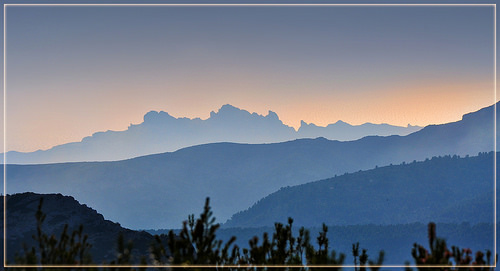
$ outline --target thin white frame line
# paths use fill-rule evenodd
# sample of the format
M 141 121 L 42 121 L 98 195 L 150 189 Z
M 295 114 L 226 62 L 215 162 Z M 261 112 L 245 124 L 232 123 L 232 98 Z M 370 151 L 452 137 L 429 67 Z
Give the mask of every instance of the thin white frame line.
M 3 115 L 3 160 L 3 187 L 4 195 L 3 193 L 4 214 L 3 212 L 4 218 L 4 234 L 3 255 L 4 258 L 3 263 L 5 267 L 7 263 L 6 245 L 7 245 L 6 239 L 7 237 L 7 226 L 6 205 L 7 199 L 6 182 L 6 163 L 7 165 L 6 156 L 6 97 L 6 20 L 6 6 L 4 3 L 3 10 L 3 44 Z
M 496 4 L 406 4 L 312 4 L 224 4 L 219 4 L 3 4 L 4 8 L 4 71 L 4 143 L 4 165 L 3 163 L 4 171 L 4 243 L 4 267 L 70 267 L 74 268 L 105 267 L 152 267 L 156 268 L 169 267 L 173 268 L 178 267 L 304 267 L 301 265 L 274 265 L 269 266 L 263 265 L 251 265 L 245 266 L 241 265 L 226 265 L 222 266 L 212 265 L 184 265 L 180 266 L 172 265 L 163 265 L 159 266 L 151 265 L 117 265 L 113 266 L 103 265 L 17 265 L 6 265 L 6 243 L 7 245 L 6 234 L 7 230 L 6 223 L 6 127 L 6 6 L 48 6 L 124 6 L 177 6 L 181 7 L 202 6 L 218 6 L 222 7 L 227 6 L 229 7 L 262 6 L 290 7 L 295 6 L 305 7 L 326 6 L 372 6 L 370 7 L 385 6 L 403 7 L 410 6 L 441 6 L 445 7 L 450 6 L 492 6 L 494 10 L 494 105 L 494 199 L 494 250 L 496 255 L 496 178 L 496 106 L 497 95 L 496 94 L 496 15 Z M 386 267 L 390 268 L 409 267 L 415 268 L 420 267 L 428 268 L 450 267 L 446 265 L 440 266 L 435 265 L 429 266 L 405 265 L 382 265 L 377 267 Z M 316 265 L 311 267 L 343 267 L 347 268 L 356 267 L 351 265 Z M 496 267 L 496 257 L 494 256 L 494 265 L 474 266 L 475 267 Z M 464 267 L 470 268 L 471 266 L 463 266 L 455 265 L 459 268 Z
M 486 3 L 478 4 L 431 4 L 433 3 L 427 4 L 321 4 L 317 3 L 307 4 L 292 3 L 288 4 L 245 4 L 243 3 L 239 4 L 235 3 L 231 4 L 230 3 L 210 4 L 196 4 L 192 3 L 180 4 L 147 4 L 149 3 L 141 4 L 77 4 L 60 4 L 54 3 L 56 4 L 3 4 L 9 6 L 243 6 L 241 7 L 248 6 L 301 6 L 303 7 L 308 6 L 372 6 L 494 6 L 497 4 L 484 4 Z
M 494 137 L 494 153 L 493 157 L 494 169 L 494 218 L 493 225 L 494 223 L 494 251 L 493 255 L 495 268 L 496 267 L 497 261 L 496 254 L 497 256 L 497 244 L 496 240 L 497 238 L 497 227 L 496 223 L 497 219 L 497 208 L 496 210 L 497 203 L 497 199 L 496 194 L 497 188 L 496 184 L 497 180 L 497 166 L 496 168 L 497 162 L 497 124 L 496 126 L 497 120 L 497 35 L 496 31 L 497 31 L 496 27 L 497 23 L 496 16 L 496 4 L 494 4 L 494 27 L 493 31 L 494 37 L 494 93 Z

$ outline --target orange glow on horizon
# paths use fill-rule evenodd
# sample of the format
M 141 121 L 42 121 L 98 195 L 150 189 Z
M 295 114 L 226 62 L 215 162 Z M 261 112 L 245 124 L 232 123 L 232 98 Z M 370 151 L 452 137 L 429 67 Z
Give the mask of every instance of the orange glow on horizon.
M 465 114 L 493 104 L 492 84 L 481 82 L 459 82 L 449 83 L 421 82 L 415 83 L 410 82 L 381 89 L 375 89 L 365 94 L 354 93 L 332 94 L 326 97 L 285 97 L 267 105 L 261 95 L 251 95 L 251 92 L 242 92 L 246 95 L 235 95 L 224 100 L 210 92 L 204 97 L 181 98 L 182 100 L 166 100 L 158 99 L 152 104 L 148 98 L 142 101 L 116 100 L 111 107 L 96 108 L 91 116 L 90 111 L 73 112 L 73 116 L 54 112 L 54 116 L 36 125 L 24 125 L 16 130 L 8 130 L 8 137 L 26 138 L 22 144 L 13 145 L 7 140 L 8 150 L 25 151 L 34 151 L 40 149 L 47 149 L 60 144 L 81 141 L 83 137 L 89 136 L 96 132 L 109 130 L 120 131 L 126 130 L 129 125 L 142 123 L 144 114 L 152 110 L 164 111 L 177 118 L 182 117 L 207 119 L 211 111 L 218 111 L 221 106 L 229 103 L 238 108 L 266 116 L 269 110 L 276 112 L 283 124 L 299 129 L 301 120 L 321 126 L 325 126 L 340 120 L 356 126 L 368 122 L 379 124 L 384 123 L 401 126 L 412 125 L 423 126 L 458 121 Z M 80 125 L 90 121 L 92 125 Z M 35 141 L 32 136 L 35 132 L 37 136 Z M 206 98 L 206 102 L 201 101 Z

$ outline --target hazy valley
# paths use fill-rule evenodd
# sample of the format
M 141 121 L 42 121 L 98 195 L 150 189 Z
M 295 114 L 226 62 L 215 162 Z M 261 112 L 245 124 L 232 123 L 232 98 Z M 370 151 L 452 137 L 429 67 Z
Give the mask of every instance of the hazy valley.
M 350 172 L 405 162 L 420 161 L 439 155 L 475 155 L 493 150 L 493 106 L 465 115 L 462 120 L 454 123 L 428 126 L 419 131 L 406 136 L 372 136 L 353 141 L 334 141 L 323 138 L 298 140 L 269 144 L 215 143 L 195 146 L 168 153 L 145 156 L 122 161 L 66 163 L 39 165 L 7 165 L 7 193 L 31 191 L 39 193 L 59 193 L 70 195 L 100 211 L 105 217 L 131 228 L 172 228 L 189 213 L 196 212 L 207 196 L 211 197 L 216 216 L 222 223 L 235 213 L 246 209 L 260 199 L 283 187 L 302 184 Z M 148 212 L 143 212 L 143 206 L 148 206 Z
M 59 193 L 70 196 L 102 213 L 104 217 L 131 229 L 177 229 L 190 213 L 198 214 L 205 198 L 209 197 L 218 222 L 223 223 L 222 238 L 240 231 L 239 241 L 244 243 L 248 234 L 257 234 L 277 222 L 285 223 L 288 217 L 294 217 L 296 227 L 307 226 L 313 233 L 323 222 L 334 228 L 330 238 L 344 248 L 350 242 L 360 242 L 373 251 L 381 249 L 375 245 L 388 239 L 394 240 L 393 245 L 384 249 L 394 254 L 388 258 L 393 264 L 403 259 L 410 260 L 409 253 L 397 252 L 400 247 L 411 249 L 408 238 L 404 239 L 404 235 L 416 237 L 415 231 L 430 221 L 440 223 L 458 244 L 467 243 L 476 249 L 492 248 L 490 232 L 493 219 L 493 185 L 494 159 L 493 146 L 494 108 L 491 106 L 465 115 L 459 122 L 429 126 L 405 136 L 370 136 L 350 141 L 329 140 L 325 138 L 301 139 L 269 144 L 213 143 L 192 146 L 175 151 L 118 161 L 18 165 L 10 164 L 6 165 L 7 189 L 8 194 L 27 192 L 46 193 Z M 72 202 L 68 210 L 59 210 L 56 204 L 49 208 L 49 214 L 58 218 L 48 219 L 51 230 L 56 231 L 61 228 L 61 223 L 85 224 L 94 236 L 91 240 L 108 248 L 119 231 L 127 231 L 99 216 L 90 220 L 70 210 L 77 209 Z M 8 213 L 12 214 L 8 227 L 34 210 L 36 195 L 24 194 L 24 200 L 16 204 L 16 194 L 8 202 Z M 31 221 L 9 233 L 8 238 L 15 244 L 7 256 L 20 249 L 20 242 L 29 242 Z M 129 231 L 129 237 L 139 244 L 138 249 L 144 250 L 152 236 L 143 233 Z M 391 227 L 397 227 L 401 233 L 370 238 L 372 231 L 385 231 Z M 457 225 L 462 225 L 458 234 L 450 230 Z M 345 238 L 334 237 L 347 232 Z M 477 233 L 480 229 L 483 233 L 478 240 Z M 56 201 L 62 196 L 49 196 Z M 425 233 L 418 233 L 425 239 Z

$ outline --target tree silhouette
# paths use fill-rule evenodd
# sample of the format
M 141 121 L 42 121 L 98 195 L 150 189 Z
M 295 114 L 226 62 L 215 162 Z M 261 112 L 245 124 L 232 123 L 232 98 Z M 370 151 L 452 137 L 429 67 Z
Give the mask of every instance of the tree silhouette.
M 428 270 L 428 267 L 433 265 L 444 266 L 448 266 L 446 267 L 436 268 L 436 270 L 458 270 L 460 266 L 470 266 L 469 270 L 495 270 L 492 268 L 490 269 L 491 252 L 487 250 L 486 255 L 488 260 L 484 261 L 484 254 L 479 251 L 476 254 L 475 261 L 473 261 L 472 252 L 469 248 L 460 250 L 460 248 L 452 246 L 451 252 L 448 248 L 444 239 L 437 237 L 436 232 L 436 224 L 432 222 L 428 224 L 428 236 L 430 252 L 422 246 L 416 243 L 414 245 L 411 254 L 415 261 L 418 270 Z M 456 266 L 454 269 L 452 259 Z M 408 266 L 406 270 L 412 270 Z
M 44 221 L 46 217 L 42 210 L 43 202 L 43 197 L 40 199 L 37 211 L 35 215 L 37 223 L 37 234 L 32 237 L 37 242 L 38 246 L 29 249 L 25 246 L 25 251 L 24 255 L 16 255 L 15 260 L 16 264 L 23 265 L 83 265 L 92 263 L 91 257 L 89 251 L 91 245 L 87 242 L 88 236 L 83 234 L 83 224 L 76 230 L 75 230 L 70 234 L 68 234 L 68 224 L 65 225 L 59 239 L 54 235 L 49 236 L 43 232 L 42 227 Z
M 317 239 L 317 249 L 311 242 L 309 231 L 302 226 L 299 230 L 299 235 L 295 237 L 293 233 L 293 218 L 288 218 L 288 224 L 275 223 L 273 235 L 264 232 L 260 244 L 257 235 L 249 240 L 249 248 L 240 249 L 237 245 L 233 245 L 237 237 L 233 237 L 226 243 L 215 238 L 220 225 L 216 223 L 207 197 L 203 211 L 197 219 L 193 215 L 189 215 L 178 236 L 171 230 L 167 237 L 157 235 L 150 251 L 154 265 L 189 265 L 192 270 L 203 270 L 208 266 L 223 267 L 229 270 L 236 269 L 254 270 L 258 268 L 273 270 L 278 266 L 294 266 L 301 270 L 323 270 L 326 265 L 331 270 L 340 270 L 345 258 L 343 253 L 337 254 L 335 250 L 330 250 L 329 241 L 327 237 L 328 228 L 324 223 Z M 43 198 L 41 198 L 35 215 L 37 223 L 37 233 L 33 237 L 37 244 L 29 249 L 25 247 L 23 255 L 16 255 L 15 262 L 19 265 L 33 266 L 23 270 L 38 270 L 40 266 L 75 265 L 87 265 L 92 263 L 89 251 L 91 246 L 87 241 L 87 236 L 83 234 L 83 225 L 68 235 L 68 224 L 65 225 L 59 237 L 53 235 L 49 236 L 41 229 L 46 216 L 42 211 Z M 415 243 L 411 252 L 418 270 L 457 270 L 461 267 L 466 267 L 471 270 L 493 270 L 491 266 L 491 251 L 472 253 L 471 249 L 463 249 L 453 246 L 449 250 L 444 239 L 437 237 L 435 223 L 429 223 L 428 230 L 429 250 Z M 375 261 L 370 260 L 366 249 L 360 249 L 359 243 L 354 243 L 352 247 L 355 271 L 364 271 L 368 269 L 372 271 L 379 270 L 384 260 L 384 252 L 380 251 L 378 257 Z M 126 243 L 121 233 L 118 238 L 117 255 L 115 260 L 111 261 L 110 265 L 126 265 L 135 264 L 131 252 L 134 245 L 130 242 Z M 98 270 L 118 270 L 118 267 L 109 266 Z M 140 263 L 145 265 L 147 261 L 143 258 Z M 412 270 L 408 266 L 405 270 Z

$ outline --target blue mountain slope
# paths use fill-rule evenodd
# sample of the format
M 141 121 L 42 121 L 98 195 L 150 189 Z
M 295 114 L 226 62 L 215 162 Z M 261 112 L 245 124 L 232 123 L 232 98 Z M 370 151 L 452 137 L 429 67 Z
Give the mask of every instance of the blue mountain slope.
M 277 221 L 283 223 L 292 216 L 298 225 L 315 226 L 325 223 L 329 225 L 386 224 L 404 224 L 416 222 L 426 223 L 430 221 L 450 223 L 459 223 L 463 222 L 476 223 L 480 222 L 493 223 L 494 219 L 493 198 L 494 194 L 493 153 L 483 154 L 479 156 L 463 158 L 445 156 L 424 161 L 394 166 L 389 166 L 340 176 L 333 178 L 281 189 L 262 199 L 249 209 L 234 215 L 224 226 L 229 227 L 257 227 L 269 225 Z
M 140 157 L 123 161 L 49 164 L 45 165 L 7 165 L 7 193 L 30 191 L 42 193 L 60 193 L 73 196 L 80 201 L 94 207 L 108 218 L 131 228 L 174 228 L 191 213 L 196 213 L 206 197 L 210 196 L 218 221 L 224 221 L 236 212 L 246 209 L 260 199 L 283 187 L 301 184 L 342 174 L 386 165 L 425 159 L 434 156 L 451 154 L 470 155 L 493 150 L 493 114 L 483 113 L 493 109 L 487 108 L 466 116 L 462 121 L 443 125 L 432 126 L 407 136 L 370 137 L 348 142 L 333 141 L 322 138 L 297 140 L 272 144 L 249 144 L 219 143 L 194 146 L 173 152 Z

